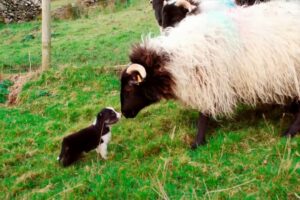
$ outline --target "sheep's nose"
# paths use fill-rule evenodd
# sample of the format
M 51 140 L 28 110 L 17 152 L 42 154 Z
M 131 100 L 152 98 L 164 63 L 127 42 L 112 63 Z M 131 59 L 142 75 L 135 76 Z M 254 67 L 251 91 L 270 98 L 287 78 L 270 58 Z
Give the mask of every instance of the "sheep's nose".
M 131 111 L 127 112 L 122 112 L 126 119 L 127 118 L 133 118 L 137 115 L 136 114 L 134 111 Z

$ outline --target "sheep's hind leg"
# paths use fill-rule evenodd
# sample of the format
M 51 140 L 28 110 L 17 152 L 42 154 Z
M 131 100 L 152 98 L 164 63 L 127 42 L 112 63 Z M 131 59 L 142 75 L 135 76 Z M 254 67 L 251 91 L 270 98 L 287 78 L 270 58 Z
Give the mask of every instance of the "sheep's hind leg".
M 300 105 L 298 104 L 296 109 L 296 107 L 293 109 L 297 110 L 296 117 L 295 121 L 292 124 L 282 135 L 283 136 L 290 137 L 294 137 L 299 131 L 300 133 L 300 112 L 299 107 Z
M 208 122 L 210 118 L 200 112 L 199 115 L 197 126 L 198 129 L 197 134 L 195 140 L 191 146 L 192 149 L 196 149 L 198 146 L 206 144 L 205 136 Z

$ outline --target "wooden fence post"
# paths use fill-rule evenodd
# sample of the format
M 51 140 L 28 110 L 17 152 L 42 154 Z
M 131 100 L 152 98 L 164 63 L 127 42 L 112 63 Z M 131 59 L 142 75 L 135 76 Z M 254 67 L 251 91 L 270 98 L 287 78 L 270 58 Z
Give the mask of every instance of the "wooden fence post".
M 51 23 L 51 9 L 50 4 L 51 0 L 42 0 L 42 70 L 46 70 L 50 68 L 51 54 L 51 27 L 50 29 Z

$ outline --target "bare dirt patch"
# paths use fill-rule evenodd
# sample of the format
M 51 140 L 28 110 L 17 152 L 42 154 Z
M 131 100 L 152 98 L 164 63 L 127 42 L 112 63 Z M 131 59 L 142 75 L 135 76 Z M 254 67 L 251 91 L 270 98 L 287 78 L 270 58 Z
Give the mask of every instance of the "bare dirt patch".
M 25 74 L 18 74 L 10 75 L 8 79 L 12 81 L 13 83 L 13 84 L 9 89 L 8 101 L 8 105 L 13 105 L 18 103 L 18 100 L 19 94 L 22 90 L 23 87 L 26 83 L 28 81 L 34 77 L 38 76 L 40 73 L 40 71 L 36 71 L 32 72 L 29 72 Z

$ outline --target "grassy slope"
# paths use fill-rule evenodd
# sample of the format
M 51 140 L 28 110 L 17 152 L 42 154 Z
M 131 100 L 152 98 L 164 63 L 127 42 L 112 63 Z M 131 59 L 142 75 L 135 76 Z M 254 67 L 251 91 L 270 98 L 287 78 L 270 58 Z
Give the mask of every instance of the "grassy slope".
M 65 65 L 66 66 L 108 66 L 127 63 L 127 54 L 132 43 L 139 40 L 142 33 L 146 34 L 149 32 L 158 32 L 157 28 L 153 19 L 150 7 L 145 10 L 142 6 L 135 8 L 130 8 L 126 11 L 102 15 L 98 13 L 92 13 L 88 18 L 84 18 L 73 21 L 59 21 L 53 23 L 52 28 L 52 44 L 53 52 L 52 62 L 54 67 Z M 41 61 L 40 40 L 41 35 L 40 28 L 40 22 L 30 22 L 32 23 L 15 24 L 7 26 L 0 25 L 0 69 L 5 72 L 18 71 L 26 69 L 28 70 L 31 62 L 32 67 L 36 67 L 40 65 Z
M 189 143 L 192 139 L 196 130 L 195 123 L 197 113 L 183 108 L 174 102 L 163 102 L 146 109 L 134 120 L 123 119 L 113 127 L 113 137 L 109 150 L 109 161 L 103 161 L 93 152 L 88 153 L 75 165 L 63 170 L 56 162 L 62 137 L 91 123 L 98 110 L 110 104 L 119 110 L 119 85 L 118 76 L 113 65 L 126 64 L 128 49 L 133 41 L 139 41 L 141 34 L 157 31 L 152 11 L 146 3 L 148 9 L 143 9 L 143 4 L 112 14 L 98 15 L 74 21 L 54 22 L 53 57 L 53 69 L 32 80 L 24 87 L 19 105 L 12 107 L 0 106 L 0 192 L 0 199 L 22 198 L 39 199 L 51 198 L 100 199 L 105 197 L 113 199 L 127 198 L 134 199 L 154 199 L 158 198 L 185 199 L 205 198 L 209 199 L 244 198 L 296 199 L 296 195 L 300 195 L 300 136 L 292 140 L 282 139 L 277 135 L 292 121 L 289 116 L 283 118 L 275 111 L 262 117 L 251 110 L 244 109 L 234 120 L 220 120 L 219 126 L 213 126 L 209 132 L 209 144 L 194 151 L 189 150 Z M 5 26 L 0 27 L 0 66 L 4 72 L 11 71 L 11 66 L 18 70 L 28 67 L 28 51 L 31 52 L 32 66 L 40 64 L 39 22 L 22 24 Z M 22 41 L 29 34 L 35 35 L 35 39 Z

